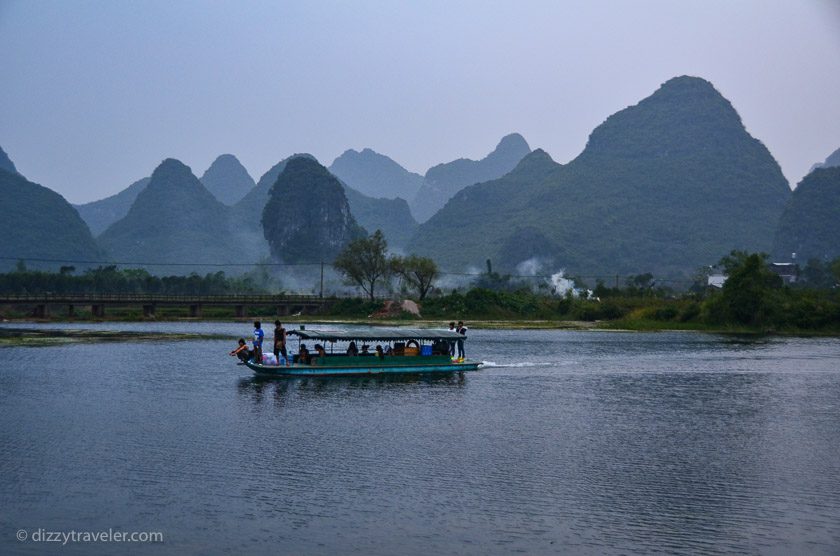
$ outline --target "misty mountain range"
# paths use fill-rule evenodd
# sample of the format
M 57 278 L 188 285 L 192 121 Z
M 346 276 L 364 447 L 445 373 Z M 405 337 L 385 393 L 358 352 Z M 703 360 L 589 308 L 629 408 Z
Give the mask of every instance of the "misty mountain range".
M 840 200 L 839 150 L 808 175 L 793 194 L 772 155 L 762 143 L 747 133 L 735 108 L 706 80 L 685 76 L 669 80 L 646 99 L 611 116 L 593 131 L 582 154 L 566 164 L 557 164 L 541 149 L 532 150 L 523 137 L 515 133 L 502 138 L 495 149 L 481 160 L 460 159 L 431 167 L 423 176 L 408 171 L 392 159 L 371 149 L 347 150 L 326 169 L 307 153 L 286 157 L 255 182 L 233 154 L 220 155 L 199 179 L 185 164 L 167 158 L 147 177 L 104 199 L 72 208 L 61 196 L 20 176 L 10 158 L 0 148 L 0 200 L 4 214 L 15 214 L 4 222 L 3 268 L 9 269 L 15 257 L 161 262 L 172 266 L 149 268 L 154 272 L 184 273 L 214 269 L 213 263 L 237 262 L 247 266 L 270 256 L 280 261 L 291 237 L 330 237 L 331 248 L 320 253 L 317 240 L 307 248 L 313 260 L 334 254 L 336 238 L 346 241 L 360 230 L 382 229 L 392 248 L 432 257 L 447 270 L 481 267 L 487 258 L 498 268 L 511 272 L 525 259 L 583 274 L 654 272 L 671 276 L 689 275 L 698 267 L 712 264 L 732 249 L 771 252 L 781 258 L 796 250 L 803 257 L 829 258 L 840 255 Z M 206 263 L 206 269 L 177 267 L 178 262 Z M 293 176 L 283 174 L 290 161 L 300 158 Z

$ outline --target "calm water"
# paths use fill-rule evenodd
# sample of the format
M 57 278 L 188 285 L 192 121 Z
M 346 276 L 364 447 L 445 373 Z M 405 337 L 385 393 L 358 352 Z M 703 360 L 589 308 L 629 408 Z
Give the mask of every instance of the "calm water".
M 258 381 L 226 355 L 234 342 L 214 341 L 71 345 L 60 348 L 0 348 L 0 553 L 53 553 L 489 554 L 570 554 L 669 553 L 840 554 L 840 341 L 833 339 L 742 340 L 699 334 L 641 334 L 547 331 L 471 331 L 467 354 L 491 363 L 482 371 L 444 378 Z M 164 544 L 51 544 L 16 541 L 16 530 L 88 530 L 161 531 Z M 250 331 L 241 325 L 205 324 L 106 325 L 110 328 L 224 332 L 235 338 Z

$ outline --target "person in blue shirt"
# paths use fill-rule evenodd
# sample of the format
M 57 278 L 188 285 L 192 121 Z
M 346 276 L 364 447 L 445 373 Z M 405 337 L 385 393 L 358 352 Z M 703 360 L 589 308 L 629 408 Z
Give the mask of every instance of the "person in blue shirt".
M 261 323 L 255 320 L 254 325 L 253 341 L 254 355 L 253 357 L 255 362 L 261 364 L 262 362 L 262 345 L 264 336 L 264 332 L 261 328 Z

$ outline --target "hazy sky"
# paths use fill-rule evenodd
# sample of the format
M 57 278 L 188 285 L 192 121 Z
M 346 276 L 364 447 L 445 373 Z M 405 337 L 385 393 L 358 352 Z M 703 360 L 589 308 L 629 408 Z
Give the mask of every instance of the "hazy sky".
M 644 98 L 672 76 L 687 74 L 707 78 L 734 104 L 750 133 L 764 142 L 794 185 L 812 165 L 840 147 L 840 0 L 608 1 L 344 1 L 260 2 L 0 0 L 0 143 L 24 175 L 59 192 L 74 203 L 106 197 L 151 172 L 164 157 L 178 157 L 200 176 L 218 153 L 235 153 L 256 179 L 273 164 L 294 152 L 310 152 L 326 165 L 347 148 L 371 147 L 419 174 L 434 164 L 460 157 L 479 158 L 487 154 L 504 134 L 518 130 L 532 146 L 546 149 L 557 162 L 567 162 L 581 152 L 591 130 L 611 114 Z

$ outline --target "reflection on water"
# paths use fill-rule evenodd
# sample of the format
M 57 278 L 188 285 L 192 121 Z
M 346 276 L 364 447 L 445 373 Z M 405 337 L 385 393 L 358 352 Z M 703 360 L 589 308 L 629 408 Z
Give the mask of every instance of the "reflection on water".
M 297 393 L 303 395 L 321 395 L 330 396 L 342 391 L 372 389 L 380 390 L 391 389 L 397 394 L 406 391 L 406 387 L 416 386 L 453 385 L 462 387 L 465 383 L 465 372 L 456 373 L 379 375 L 352 377 L 302 377 L 298 378 L 254 376 L 240 379 L 238 385 L 241 393 L 262 395 L 266 389 L 283 394 Z
M 151 550 L 164 553 L 425 554 L 686 553 L 837 554 L 840 540 L 840 344 L 832 339 L 734 338 L 695 334 L 644 334 L 471 330 L 469 350 L 489 363 L 482 371 L 450 375 L 337 378 L 261 379 L 231 361 L 228 342 L 110 344 L 0 350 L 0 552 L 43 553 L 46 547 L 18 542 L 11 536 L 20 528 L 161 530 L 167 541 Z M 67 545 L 61 553 L 114 553 L 113 546 Z M 205 330 L 240 337 L 240 325 L 202 323 Z M 130 326 L 168 328 L 169 323 Z

